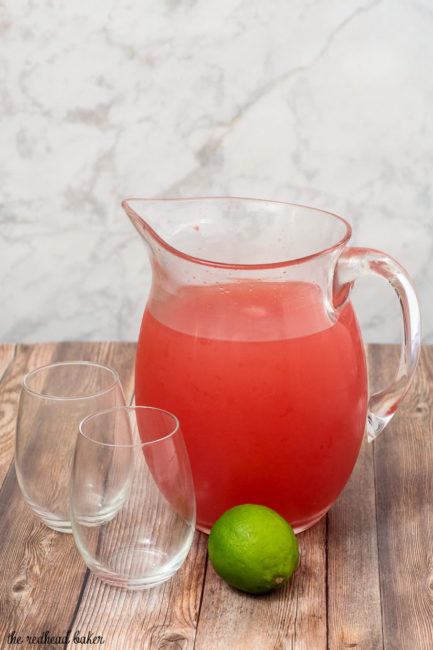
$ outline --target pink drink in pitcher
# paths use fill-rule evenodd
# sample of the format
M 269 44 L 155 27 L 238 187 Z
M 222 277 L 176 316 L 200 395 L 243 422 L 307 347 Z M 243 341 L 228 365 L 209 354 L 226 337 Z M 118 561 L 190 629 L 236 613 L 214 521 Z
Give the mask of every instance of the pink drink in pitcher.
M 206 532 L 227 508 L 244 503 L 258 503 L 274 508 L 298 530 L 305 528 L 323 515 L 341 492 L 356 461 L 365 426 L 367 405 L 366 370 L 362 341 L 350 302 L 345 306 L 338 321 L 333 325 L 324 314 L 318 286 L 304 283 L 222 285 L 217 289 L 206 287 L 185 287 L 164 306 L 164 321 L 172 323 L 170 327 L 157 320 L 148 308 L 144 313 L 136 360 L 136 403 L 156 406 L 174 412 L 180 420 L 191 463 L 196 489 L 198 527 Z

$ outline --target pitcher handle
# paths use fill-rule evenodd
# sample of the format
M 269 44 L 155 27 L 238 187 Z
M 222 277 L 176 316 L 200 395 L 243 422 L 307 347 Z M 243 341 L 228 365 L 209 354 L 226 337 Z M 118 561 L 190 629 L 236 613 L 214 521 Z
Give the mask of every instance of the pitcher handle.
M 382 390 L 371 395 L 369 399 L 367 421 L 367 434 L 369 442 L 373 441 L 382 431 L 391 419 L 407 392 L 417 365 L 420 353 L 421 332 L 420 311 L 418 299 L 412 282 L 404 268 L 389 256 L 382 252 L 366 248 L 350 247 L 344 250 L 337 263 L 334 285 L 334 296 L 339 303 L 342 298 L 346 299 L 354 281 L 359 277 L 371 275 L 381 276 L 389 282 L 396 292 L 402 309 L 403 325 L 403 338 L 399 365 L 395 375 L 389 386 Z

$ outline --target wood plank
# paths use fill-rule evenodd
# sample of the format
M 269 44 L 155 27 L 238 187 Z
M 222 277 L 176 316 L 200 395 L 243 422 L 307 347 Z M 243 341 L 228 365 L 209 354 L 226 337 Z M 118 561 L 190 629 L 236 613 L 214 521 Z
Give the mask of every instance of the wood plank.
M 300 564 L 290 581 L 280 589 L 265 595 L 255 596 L 243 593 L 230 587 L 216 574 L 208 561 L 204 592 L 195 648 L 199 650 L 222 650 L 243 648 L 247 649 L 264 650 L 292 648 L 298 650 L 319 650 L 327 648 L 326 611 L 326 519 L 322 519 L 316 526 L 298 535 L 300 554 Z
M 56 345 L 51 343 L 34 346 L 30 345 L 17 345 L 13 356 L 8 365 L 4 367 L 0 387 L 0 402 L 1 406 L 0 419 L 0 484 L 4 479 L 10 465 L 14 451 L 15 432 L 18 403 L 24 376 L 29 370 L 51 362 Z
M 373 447 L 364 439 L 357 462 L 349 481 L 339 498 L 328 513 L 328 616 L 329 626 L 328 637 L 329 647 L 336 650 L 353 647 L 368 650 L 383 647 L 376 521 L 375 486 L 373 456 Z M 368 364 L 372 378 L 377 379 L 375 350 L 374 346 L 369 346 Z
M 24 636 L 28 634 L 37 635 L 46 630 L 60 636 L 65 634 L 73 622 L 84 578 L 87 572 L 86 568 L 76 549 L 71 535 L 58 533 L 48 528 L 35 517 L 23 499 L 17 484 L 14 467 L 11 463 L 0 493 L 0 515 L 2 523 L 0 531 L 0 565 L 8 570 L 0 572 L 0 639 L 6 643 L 7 636 L 13 629 Z M 118 368 L 122 377 L 125 395 L 128 400 L 132 398 L 135 349 L 134 344 L 75 343 L 70 345 L 60 344 L 50 344 L 30 346 L 18 346 L 16 358 L 7 375 L 10 393 L 16 397 L 24 374 L 30 369 L 50 361 L 70 358 L 95 360 Z M 8 420 L 0 426 L 8 438 L 10 424 Z
M 0 382 L 2 381 L 8 367 L 13 360 L 15 355 L 16 345 L 17 344 L 0 343 Z
M 13 433 L 15 426 L 15 411 L 14 406 L 15 400 L 11 397 L 11 393 L 7 389 L 7 378 L 8 372 L 14 360 L 16 352 L 16 344 L 0 344 L 0 422 L 5 426 L 0 428 L 0 486 L 4 478 L 10 461 L 10 453 L 13 443 Z
M 433 646 L 433 446 L 432 432 L 433 394 L 433 346 L 423 348 L 420 366 L 416 374 L 414 384 L 396 416 L 385 431 L 374 444 L 375 472 L 377 495 L 377 518 L 384 643 L 388 649 L 413 648 L 420 650 L 431 650 Z M 381 354 L 385 358 L 389 350 L 381 348 Z

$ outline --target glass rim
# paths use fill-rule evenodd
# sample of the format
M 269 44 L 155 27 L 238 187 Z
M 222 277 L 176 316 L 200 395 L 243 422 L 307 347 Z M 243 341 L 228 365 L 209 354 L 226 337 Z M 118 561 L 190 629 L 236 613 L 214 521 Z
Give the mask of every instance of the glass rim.
M 101 396 L 112 390 L 117 383 L 120 383 L 120 378 L 118 373 L 114 368 L 96 362 L 80 360 L 74 361 L 63 361 L 50 363 L 31 370 L 24 376 L 23 383 L 23 387 L 26 392 L 40 398 L 55 401 L 73 401 L 90 399 Z M 28 382 L 32 376 L 42 371 L 48 370 L 52 368 L 60 367 L 61 366 L 87 366 L 96 367 L 108 371 L 114 378 L 108 387 L 91 393 L 75 396 L 60 396 L 49 393 L 39 392 L 29 387 Z
M 346 219 L 330 211 L 303 204 L 277 200 L 240 196 L 229 195 L 211 196 L 171 197 L 158 197 L 152 198 L 129 196 L 120 203 L 130 219 L 131 217 L 150 233 L 154 240 L 166 250 L 181 259 L 208 267 L 235 270 L 261 270 L 290 267 L 304 263 L 330 253 L 346 245 L 352 234 L 352 227 Z M 249 264 L 221 262 L 201 258 L 181 251 L 164 240 L 134 209 L 130 203 L 136 202 L 151 203 L 167 203 L 200 201 L 217 202 L 223 200 L 241 203 L 253 202 L 299 208 L 329 216 L 342 223 L 346 232 L 336 241 L 330 245 L 306 255 L 268 263 L 253 263 Z
M 80 435 L 88 441 L 103 447 L 120 448 L 141 448 L 161 442 L 174 436 L 180 429 L 180 424 L 178 418 L 173 414 L 167 410 L 146 405 L 126 405 L 122 406 L 117 406 L 95 412 L 90 414 L 83 418 L 79 424 L 78 430 Z M 156 411 L 169 416 L 174 422 L 174 429 L 169 433 L 158 437 L 151 441 L 145 442 L 138 442 L 123 444 L 103 442 L 89 436 L 82 429 L 84 424 L 91 420 L 110 413 L 123 411 L 130 412 L 139 410 Z

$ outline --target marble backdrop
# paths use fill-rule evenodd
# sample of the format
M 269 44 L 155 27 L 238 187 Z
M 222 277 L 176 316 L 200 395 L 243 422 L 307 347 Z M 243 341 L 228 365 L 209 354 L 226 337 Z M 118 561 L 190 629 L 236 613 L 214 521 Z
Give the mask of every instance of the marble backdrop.
M 433 343 L 433 236 L 432 213 L 433 169 L 433 8 L 431 0 L 136 0 L 5 0 L 0 5 L 0 272 L 2 299 L 0 341 L 136 339 L 151 275 L 145 249 L 119 205 L 124 196 L 167 197 L 203 195 L 253 196 L 307 204 L 341 214 L 354 226 L 352 244 L 382 249 L 400 261 L 413 277 L 422 304 L 424 341 Z M 352 295 L 366 341 L 394 342 L 401 336 L 399 305 L 393 290 L 378 280 L 359 281 Z

